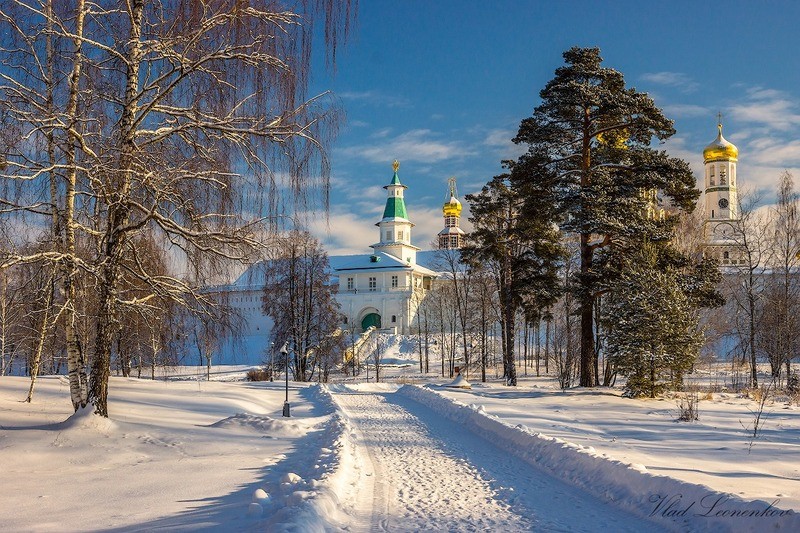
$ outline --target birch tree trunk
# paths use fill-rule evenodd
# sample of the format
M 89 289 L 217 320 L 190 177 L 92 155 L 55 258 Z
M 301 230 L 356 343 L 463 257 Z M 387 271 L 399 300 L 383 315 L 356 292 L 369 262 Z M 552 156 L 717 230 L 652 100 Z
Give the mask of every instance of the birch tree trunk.
M 126 64 L 126 83 L 120 123 L 119 164 L 114 176 L 116 182 L 109 206 L 100 263 L 101 269 L 99 293 L 99 311 L 89 395 L 97 414 L 108 417 L 108 383 L 110 375 L 111 347 L 116 325 L 116 301 L 120 264 L 126 236 L 123 227 L 128 223 L 129 209 L 127 204 L 131 183 L 131 176 L 134 171 L 135 139 L 135 123 L 138 106 L 137 97 L 139 85 L 139 73 L 142 51 L 141 37 L 144 0 L 133 0 L 128 4 L 130 29 L 124 56 Z
M 64 309 L 68 375 L 71 401 L 75 411 L 86 406 L 88 401 L 88 386 L 86 372 L 86 362 L 79 343 L 76 328 L 77 321 L 75 280 L 76 272 L 75 200 L 77 179 L 77 147 L 80 142 L 78 131 L 78 100 L 80 87 L 83 57 L 83 35 L 86 6 L 84 0 L 76 0 L 76 13 L 73 66 L 69 83 L 69 97 L 66 113 L 68 124 L 68 141 L 66 145 L 65 156 L 67 169 L 64 205 L 64 234 L 63 287 L 65 300 Z

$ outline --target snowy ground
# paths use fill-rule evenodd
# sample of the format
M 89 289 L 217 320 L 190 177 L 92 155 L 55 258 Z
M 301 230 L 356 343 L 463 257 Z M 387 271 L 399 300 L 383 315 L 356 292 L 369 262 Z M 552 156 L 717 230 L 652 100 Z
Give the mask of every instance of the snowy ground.
M 548 379 L 526 378 L 514 390 L 496 383 L 465 390 L 434 386 L 448 381 L 432 375 L 420 377 L 408 343 L 396 343 L 387 351 L 385 377 L 395 384 L 358 383 L 364 376 L 327 387 L 290 385 L 291 419 L 282 418 L 283 384 L 241 382 L 245 368 L 215 368 L 210 383 L 197 368 L 172 369 L 168 380 L 112 378 L 109 421 L 85 415 L 70 416 L 67 384 L 59 377 L 40 378 L 34 404 L 21 403 L 29 384 L 26 378 L 0 377 L 0 456 L 2 463 L 0 521 L 3 531 L 117 530 L 390 531 L 663 531 L 800 531 L 800 427 L 800 408 L 780 398 L 767 406 L 763 432 L 750 449 L 747 427 L 752 423 L 754 402 L 730 393 L 718 393 L 700 403 L 700 420 L 694 423 L 676 423 L 678 408 L 673 400 L 628 400 L 611 389 L 558 391 Z M 423 387 L 397 384 L 417 380 L 430 385 Z

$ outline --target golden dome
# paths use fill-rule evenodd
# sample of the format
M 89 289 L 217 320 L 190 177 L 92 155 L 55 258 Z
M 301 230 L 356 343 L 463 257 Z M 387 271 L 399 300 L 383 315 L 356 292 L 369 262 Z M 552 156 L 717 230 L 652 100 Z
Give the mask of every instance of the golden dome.
M 718 123 L 718 135 L 716 139 L 704 149 L 703 155 L 705 163 L 713 161 L 738 161 L 738 150 L 735 145 L 726 140 L 722 135 L 722 125 Z
M 462 208 L 460 201 L 453 196 L 451 196 L 450 200 L 444 204 L 442 210 L 445 217 L 451 216 L 460 217 L 461 212 Z

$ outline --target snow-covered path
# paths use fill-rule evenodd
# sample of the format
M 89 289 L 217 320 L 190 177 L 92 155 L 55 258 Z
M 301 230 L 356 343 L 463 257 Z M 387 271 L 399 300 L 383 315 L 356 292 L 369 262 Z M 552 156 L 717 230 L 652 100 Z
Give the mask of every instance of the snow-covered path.
M 371 513 L 365 508 L 362 516 L 372 516 L 371 523 L 359 525 L 364 529 L 398 531 L 657 531 L 656 525 L 608 506 L 603 502 L 538 470 L 488 443 L 483 439 L 407 397 L 390 391 L 372 392 L 340 389 L 334 397 L 357 431 L 364 456 L 368 456 L 372 463 L 372 471 L 367 467 L 359 501 L 372 507 Z

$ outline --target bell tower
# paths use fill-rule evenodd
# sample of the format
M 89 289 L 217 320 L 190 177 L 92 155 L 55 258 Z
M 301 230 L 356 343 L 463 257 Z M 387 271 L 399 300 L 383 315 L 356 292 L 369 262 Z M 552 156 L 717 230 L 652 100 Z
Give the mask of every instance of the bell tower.
M 439 245 L 439 249 L 459 249 L 463 244 L 464 236 L 464 232 L 460 227 L 460 217 L 462 209 L 462 205 L 457 198 L 456 185 L 456 177 L 451 177 L 448 181 L 448 193 L 447 198 L 442 208 L 445 228 L 438 233 Z
M 721 115 L 718 121 L 718 134 L 716 139 L 706 147 L 703 153 L 704 163 L 704 205 L 705 209 L 704 230 L 706 245 L 706 254 L 718 259 L 723 266 L 738 264 L 738 255 L 734 231 L 738 216 L 737 177 L 736 170 L 738 159 L 738 148 L 723 137 Z
M 394 174 L 389 184 L 383 187 L 388 193 L 382 220 L 375 225 L 379 227 L 379 242 L 370 246 L 377 252 L 384 252 L 410 264 L 415 264 L 417 248 L 411 244 L 411 230 L 414 225 L 408 219 L 404 198 L 404 192 L 407 187 L 401 183 L 398 174 L 400 164 L 396 159 L 393 163 Z

